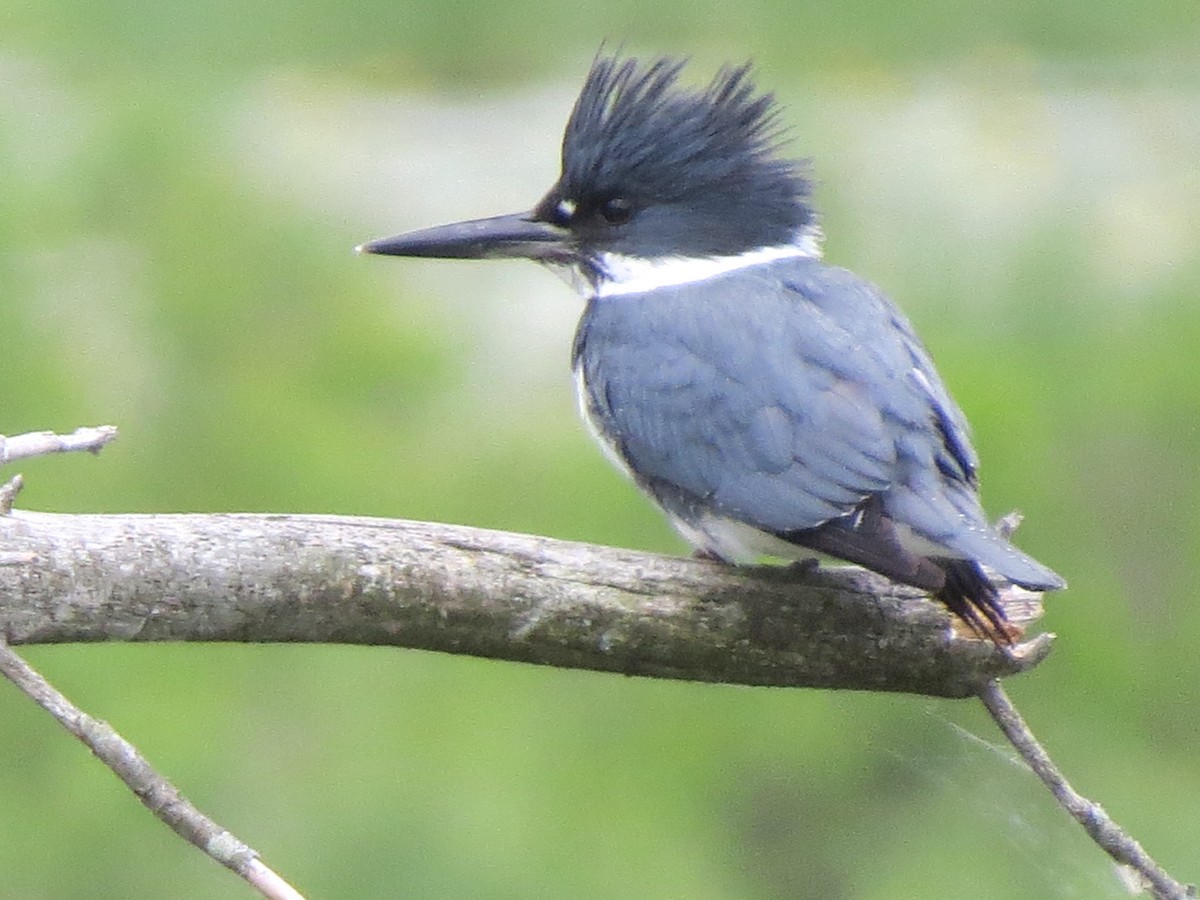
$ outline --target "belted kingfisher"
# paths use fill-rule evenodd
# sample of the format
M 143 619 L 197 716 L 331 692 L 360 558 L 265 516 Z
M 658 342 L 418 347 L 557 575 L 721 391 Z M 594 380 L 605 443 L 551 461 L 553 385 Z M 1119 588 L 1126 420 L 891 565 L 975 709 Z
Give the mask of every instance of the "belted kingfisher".
M 748 65 L 721 70 L 705 90 L 680 86 L 681 60 L 596 57 L 564 131 L 561 178 L 531 211 L 426 229 L 365 243 L 361 253 L 458 259 L 530 258 L 564 273 L 587 300 L 571 354 L 582 415 L 607 455 L 659 505 L 698 554 L 730 563 L 750 563 L 763 556 L 800 560 L 812 549 L 930 592 L 979 635 L 1007 645 L 1019 633 L 1006 619 L 989 573 L 1039 592 L 1065 587 L 1062 577 L 1017 549 L 987 521 L 978 496 L 977 461 L 964 419 L 907 318 L 879 289 L 857 275 L 821 261 L 821 236 L 803 163 L 781 158 L 775 97 L 755 92 Z

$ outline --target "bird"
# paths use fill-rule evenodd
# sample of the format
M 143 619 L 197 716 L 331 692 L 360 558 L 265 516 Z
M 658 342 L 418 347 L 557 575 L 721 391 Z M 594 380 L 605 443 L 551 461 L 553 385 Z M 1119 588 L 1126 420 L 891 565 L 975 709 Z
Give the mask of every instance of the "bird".
M 645 59 L 602 50 L 594 59 L 564 129 L 559 179 L 530 211 L 416 230 L 362 244 L 359 253 L 423 258 L 536 260 L 563 276 L 585 299 L 570 355 L 582 417 L 607 457 L 659 506 L 698 556 L 738 566 L 763 560 L 808 561 L 815 552 L 864 567 L 933 595 L 977 637 L 1010 647 L 1021 631 L 1006 619 L 996 580 L 1041 592 L 1065 588 L 1064 578 L 1020 550 L 986 518 L 979 495 L 978 464 L 967 422 L 907 317 L 877 286 L 850 271 L 825 262 L 808 161 L 789 158 L 776 96 L 756 89 L 750 63 L 722 67 L 704 88 L 681 82 L 687 60 L 667 56 Z

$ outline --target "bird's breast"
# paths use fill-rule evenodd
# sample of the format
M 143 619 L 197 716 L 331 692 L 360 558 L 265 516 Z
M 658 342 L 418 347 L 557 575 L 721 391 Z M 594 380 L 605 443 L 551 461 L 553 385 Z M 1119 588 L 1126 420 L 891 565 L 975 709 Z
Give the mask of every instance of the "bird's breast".
M 616 437 L 612 433 L 609 424 L 593 399 L 587 379 L 582 355 L 576 357 L 574 368 L 574 381 L 577 404 L 580 416 L 590 436 L 599 447 L 611 464 L 632 480 L 636 481 L 636 477 L 623 455 Z

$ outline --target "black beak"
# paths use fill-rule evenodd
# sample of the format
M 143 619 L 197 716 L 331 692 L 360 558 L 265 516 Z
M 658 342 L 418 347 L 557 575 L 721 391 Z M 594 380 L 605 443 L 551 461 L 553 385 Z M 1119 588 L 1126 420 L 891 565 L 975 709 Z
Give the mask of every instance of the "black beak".
M 539 260 L 569 260 L 570 253 L 567 243 L 570 234 L 566 229 L 530 218 L 530 214 L 512 214 L 428 228 L 368 242 L 356 248 L 357 252 L 398 256 L 463 259 L 524 258 Z

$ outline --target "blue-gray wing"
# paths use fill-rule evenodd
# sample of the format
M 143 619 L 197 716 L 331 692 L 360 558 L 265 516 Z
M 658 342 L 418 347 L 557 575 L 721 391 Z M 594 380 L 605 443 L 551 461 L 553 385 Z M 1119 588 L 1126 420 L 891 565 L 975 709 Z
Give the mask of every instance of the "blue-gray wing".
M 600 435 L 648 492 L 678 520 L 690 524 L 713 515 L 787 538 L 828 523 L 854 530 L 867 501 L 890 522 L 931 546 L 936 554 L 985 563 L 1017 583 L 1033 587 L 1062 587 L 1063 579 L 1010 544 L 987 524 L 975 487 L 977 462 L 963 415 L 949 395 L 908 321 L 880 291 L 854 274 L 813 260 L 780 261 L 678 288 L 591 299 L 577 335 L 574 355 L 585 411 Z M 861 548 L 853 554 L 838 554 L 880 568 L 871 561 L 892 548 Z M 857 529 L 852 537 L 861 543 L 870 539 Z
M 682 288 L 593 299 L 579 329 L 575 354 L 593 421 L 644 486 L 667 505 L 673 492 L 707 510 L 776 534 L 805 529 L 853 512 L 865 498 L 888 491 L 922 468 L 941 493 L 948 481 L 959 495 L 949 507 L 956 522 L 964 515 L 983 521 L 974 493 L 975 458 L 961 413 L 951 400 L 906 319 L 876 288 L 851 273 L 810 259 L 769 264 Z

